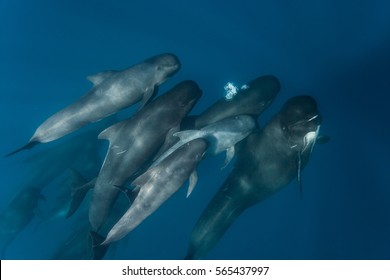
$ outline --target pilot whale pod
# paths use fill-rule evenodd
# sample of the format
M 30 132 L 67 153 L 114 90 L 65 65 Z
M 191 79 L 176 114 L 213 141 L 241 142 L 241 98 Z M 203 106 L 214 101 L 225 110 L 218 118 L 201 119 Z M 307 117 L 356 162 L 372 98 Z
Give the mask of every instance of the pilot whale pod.
M 298 96 L 288 100 L 282 108 L 263 129 L 254 132 L 237 145 L 237 160 L 234 168 L 217 193 L 201 215 L 192 232 L 186 258 L 191 259 L 203 258 L 221 238 L 225 232 L 240 215 L 245 210 L 274 194 L 295 179 L 303 168 L 308 162 L 317 136 L 321 120 L 315 100 L 308 96 Z
M 113 114 L 142 100 L 142 105 L 146 104 L 157 92 L 158 86 L 180 69 L 180 63 L 178 59 L 174 54 L 169 53 L 165 53 L 150 58 L 129 68 L 119 71 L 108 71 L 99 73 L 88 78 L 93 84 L 92 89 L 76 101 L 53 115 L 43 122 L 37 129 L 27 144 L 13 152 L 9 153 L 6 157 L 11 155 L 24 149 L 29 149 L 40 143 L 50 142 L 70 133 L 92 122 L 94 122 Z
M 149 169 L 143 174 L 133 181 L 132 185 L 136 186 L 139 189 L 138 194 L 128 210 L 113 227 L 109 232 L 106 239 L 101 245 L 107 245 L 122 238 L 140 224 L 144 220 L 154 212 L 182 186 L 188 178 L 190 178 L 189 191 L 191 191 L 196 184 L 196 177 L 195 172 L 197 165 L 201 159 L 207 148 L 207 143 L 202 139 L 196 139 L 186 143 L 177 149 L 157 165 Z
M 92 230 L 97 231 L 104 223 L 117 196 L 119 191 L 116 186 L 122 187 L 131 176 L 151 159 L 164 142 L 167 132 L 173 128 L 178 127 L 181 121 L 192 108 L 201 96 L 201 91 L 195 82 L 191 81 L 185 81 L 178 84 L 168 92 L 158 97 L 132 117 L 111 126 L 100 133 L 99 138 L 109 140 L 109 145 L 108 150 L 104 161 L 93 189 L 89 210 L 89 218 Z
M 256 119 L 272 102 L 280 90 L 280 85 L 279 81 L 275 76 L 269 75 L 263 75 L 251 81 L 241 88 L 233 98 L 229 100 L 222 98 L 216 102 L 199 115 L 187 117 L 184 121 L 182 129 L 199 129 L 223 119 L 239 115 L 251 115 Z

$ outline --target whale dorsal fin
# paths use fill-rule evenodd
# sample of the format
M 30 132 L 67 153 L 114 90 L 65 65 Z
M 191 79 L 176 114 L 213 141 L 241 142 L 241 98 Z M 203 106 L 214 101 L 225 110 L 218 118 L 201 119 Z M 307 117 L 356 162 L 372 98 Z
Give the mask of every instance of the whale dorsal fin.
M 118 189 L 124 194 L 125 194 L 128 199 L 130 204 L 132 204 L 137 196 L 139 192 L 139 188 L 130 189 L 126 187 L 122 186 L 114 185 L 114 187 Z
M 191 173 L 189 180 L 189 185 L 187 193 L 187 196 L 186 197 L 188 198 L 192 192 L 196 185 L 198 180 L 198 177 L 196 169 Z
M 182 142 L 182 145 L 190 141 L 195 139 L 204 137 L 205 136 L 205 132 L 200 130 L 183 130 L 185 131 L 180 131 L 173 134 L 173 136 L 179 137 L 180 138 L 180 142 Z
M 148 87 L 145 92 L 141 101 L 141 104 L 138 110 L 139 111 L 151 101 L 157 93 L 158 91 L 158 86 L 153 86 L 155 87 Z
M 156 172 L 156 167 L 152 167 L 135 179 L 131 184 L 131 185 L 135 186 L 134 190 L 138 190 L 143 187 L 142 186 L 146 184 L 155 176 Z
M 98 135 L 98 139 L 103 139 L 111 141 L 112 137 L 116 135 L 116 133 L 123 125 L 125 121 L 124 121 L 117 123 L 105 129 Z
M 99 73 L 93 75 L 87 76 L 87 80 L 88 80 L 93 83 L 94 86 L 96 86 L 103 82 L 105 80 L 118 72 L 119 71 L 112 70 L 110 70 L 108 71 L 99 72 Z

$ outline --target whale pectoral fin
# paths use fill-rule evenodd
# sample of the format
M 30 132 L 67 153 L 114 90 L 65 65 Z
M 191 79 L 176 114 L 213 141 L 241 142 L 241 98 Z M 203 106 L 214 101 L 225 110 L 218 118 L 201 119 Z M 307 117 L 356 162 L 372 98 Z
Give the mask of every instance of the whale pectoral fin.
M 98 73 L 93 75 L 87 76 L 87 80 L 88 80 L 93 83 L 94 86 L 96 86 L 103 82 L 105 80 L 113 75 L 119 71 L 112 70 L 108 70 L 110 71 L 106 71 L 100 72 Z
M 325 144 L 329 142 L 330 141 L 330 137 L 325 135 L 321 135 L 317 137 L 316 142 L 318 144 Z
M 226 150 L 226 157 L 224 163 L 224 165 L 220 168 L 223 169 L 230 163 L 230 162 L 233 158 L 235 154 L 235 149 L 234 145 L 232 146 Z
M 124 124 L 126 120 L 114 124 L 108 127 L 99 133 L 101 134 L 98 135 L 98 139 L 102 139 L 110 141 L 117 135 L 117 131 L 119 131 Z
M 188 198 L 192 192 L 196 185 L 198 180 L 198 177 L 196 169 L 191 173 L 189 180 L 189 185 L 187 193 L 187 196 L 186 197 Z
M 158 91 L 158 86 L 153 86 L 155 87 L 151 87 L 147 88 L 144 94 L 142 99 L 141 104 L 138 110 L 139 111 L 151 101 L 157 93 Z
M 93 260 L 100 260 L 103 258 L 107 251 L 109 247 L 109 245 L 101 245 L 105 239 L 105 238 L 96 232 L 92 231 L 90 231 L 90 235 L 92 240 L 92 256 L 91 256 Z

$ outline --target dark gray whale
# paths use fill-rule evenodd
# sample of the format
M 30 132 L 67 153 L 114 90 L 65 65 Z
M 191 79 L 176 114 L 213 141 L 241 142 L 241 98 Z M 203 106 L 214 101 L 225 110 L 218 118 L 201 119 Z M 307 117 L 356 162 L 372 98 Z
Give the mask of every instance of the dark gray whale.
M 226 118 L 241 115 L 250 115 L 256 120 L 264 110 L 268 108 L 280 90 L 280 85 L 279 81 L 275 76 L 269 75 L 264 76 L 261 76 L 247 83 L 246 87 L 239 90 L 237 94 L 231 100 L 227 100 L 224 98 L 220 99 L 200 114 L 196 116 L 188 116 L 183 122 L 182 129 L 200 129 L 206 126 Z
M 186 259 L 196 259 L 203 258 L 220 239 L 232 223 L 248 208 L 264 200 L 286 186 L 294 179 L 298 177 L 301 171 L 308 162 L 317 137 L 321 119 L 315 100 L 308 96 L 298 96 L 288 100 L 281 109 L 264 128 L 253 133 L 236 145 L 237 160 L 234 168 L 217 193 L 199 218 L 192 232 Z
M 93 189 L 89 211 L 89 219 L 93 230 L 96 231 L 103 225 L 117 196 L 119 191 L 116 186 L 122 187 L 132 175 L 147 163 L 163 144 L 169 130 L 179 127 L 181 121 L 193 107 L 201 96 L 201 90 L 195 82 L 191 81 L 185 81 L 178 84 L 168 92 L 158 97 L 132 117 L 111 126 L 100 133 L 99 138 L 109 140 L 109 147 L 105 159 Z
M 24 228 L 31 222 L 35 215 L 35 211 L 37 206 L 40 199 L 45 199 L 43 195 L 41 194 L 41 190 L 37 188 L 26 188 L 21 190 L 0 215 L 0 245 L 1 259 L 4 259 L 6 250 L 9 245 Z

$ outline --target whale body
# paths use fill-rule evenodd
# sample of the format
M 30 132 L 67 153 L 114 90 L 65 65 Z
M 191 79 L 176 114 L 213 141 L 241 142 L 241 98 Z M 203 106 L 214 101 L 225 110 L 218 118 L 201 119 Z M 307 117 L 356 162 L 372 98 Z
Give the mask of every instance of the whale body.
M 239 115 L 233 117 L 227 118 L 208 125 L 198 130 L 183 130 L 175 133 L 172 135 L 181 139 L 176 143 L 153 162 L 152 166 L 156 165 L 181 146 L 190 141 L 201 138 L 206 140 L 210 144 L 205 156 L 210 156 L 215 155 L 226 150 L 226 159 L 224 165 L 225 166 L 230 162 L 233 157 L 235 152 L 234 149 L 235 144 L 243 139 L 250 134 L 253 129 L 255 128 L 256 124 L 255 120 L 251 117 L 247 115 Z
M 214 197 L 200 216 L 192 232 L 188 249 L 186 259 L 197 259 L 204 258 L 207 254 L 222 237 L 226 231 L 246 209 L 266 199 L 286 186 L 294 179 L 298 177 L 301 171 L 308 162 L 316 139 L 316 134 L 321 122 L 321 118 L 315 100 L 308 96 L 298 96 L 288 100 L 284 105 L 279 113 L 275 115 L 265 127 L 254 132 L 237 145 L 237 160 L 234 168 Z
M 119 191 L 117 186 L 122 187 L 131 176 L 145 164 L 158 150 L 164 142 L 168 131 L 179 126 L 181 121 L 192 108 L 201 96 L 201 90 L 195 82 L 191 81 L 185 81 L 178 84 L 168 92 L 158 97 L 132 117 L 111 126 L 100 133 L 99 138 L 109 140 L 109 147 L 107 153 L 93 189 L 89 210 L 89 220 L 93 230 L 96 231 L 102 226 L 108 215 L 112 206 L 115 201 Z
M 135 228 L 144 220 L 154 212 L 183 185 L 188 178 L 190 177 L 189 190 L 193 189 L 197 181 L 196 168 L 207 148 L 207 143 L 202 139 L 199 138 L 188 142 L 180 147 L 154 167 L 151 168 L 131 183 L 139 190 L 134 201 L 131 206 L 127 211 L 113 227 L 109 232 L 106 239 L 102 244 L 103 246 L 109 244 L 122 238 Z
M 44 121 L 36 130 L 26 145 L 6 155 L 6 157 L 10 156 L 22 150 L 31 148 L 40 143 L 46 143 L 60 138 L 90 123 L 95 122 L 130 106 L 141 100 L 143 105 L 147 103 L 157 92 L 158 86 L 180 69 L 180 63 L 177 57 L 173 54 L 165 53 L 150 58 L 129 68 L 119 71 L 107 71 L 98 73 L 92 76 L 87 77 L 93 84 L 92 89 L 76 101 L 53 115 Z

